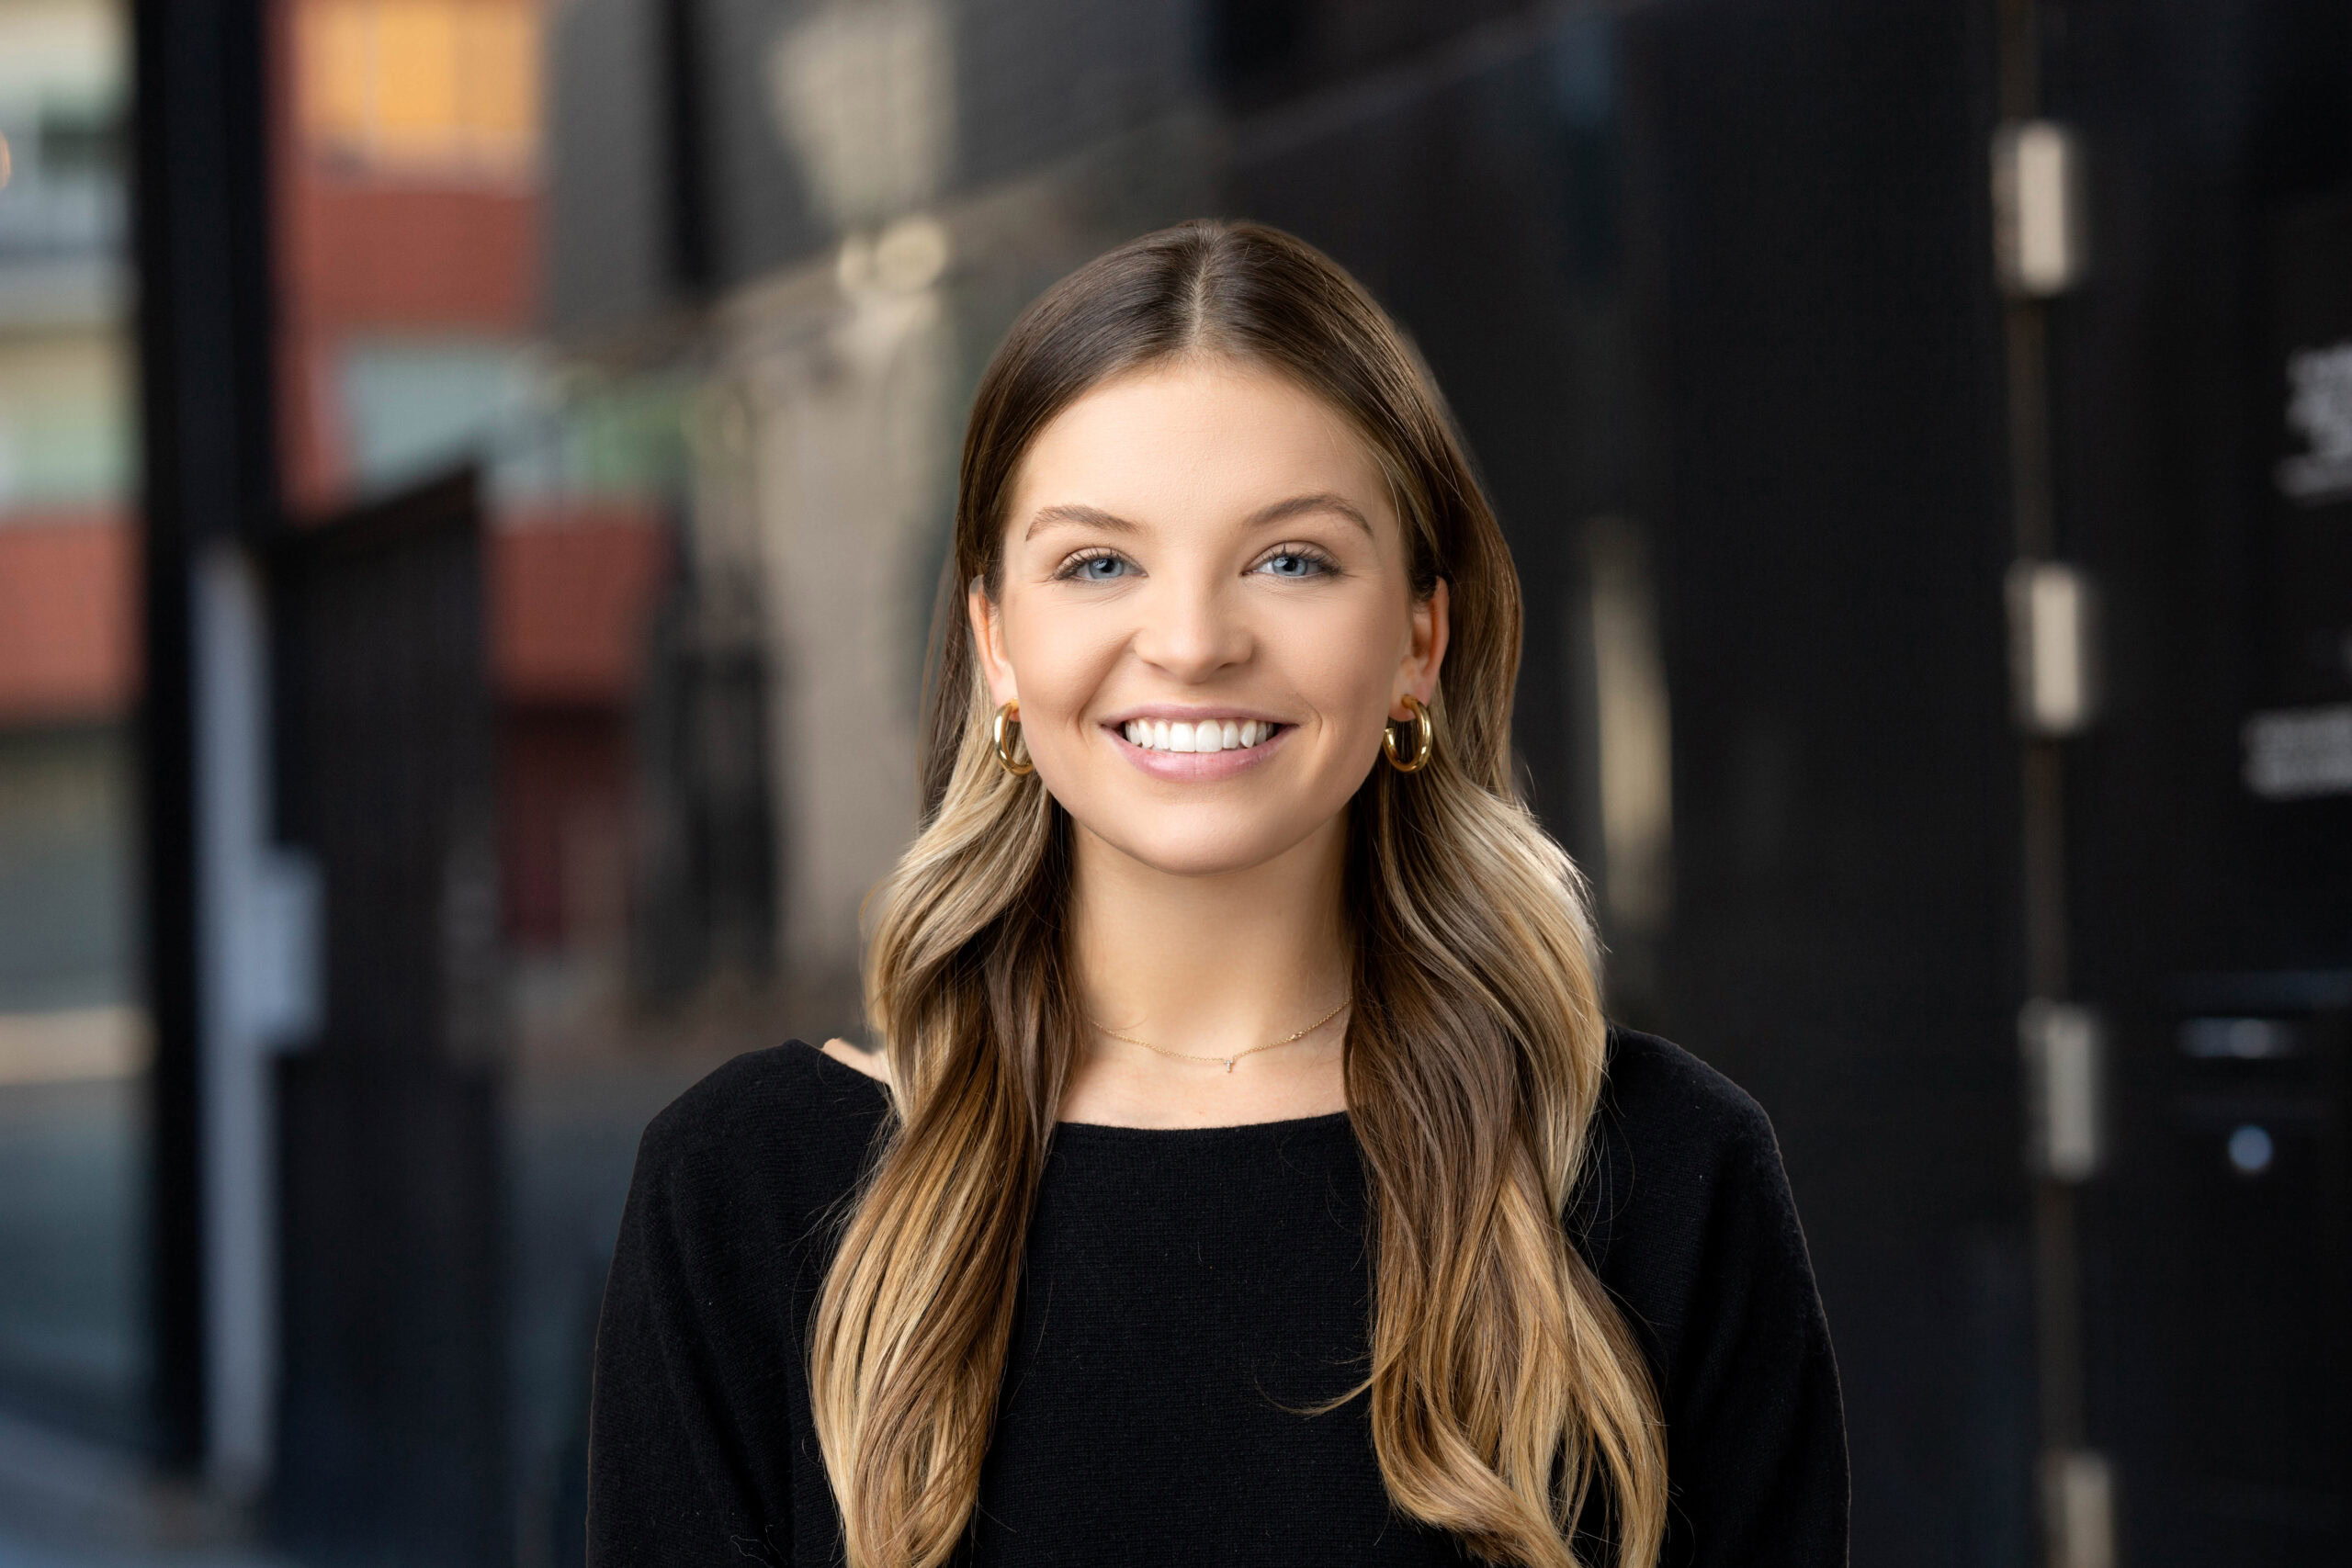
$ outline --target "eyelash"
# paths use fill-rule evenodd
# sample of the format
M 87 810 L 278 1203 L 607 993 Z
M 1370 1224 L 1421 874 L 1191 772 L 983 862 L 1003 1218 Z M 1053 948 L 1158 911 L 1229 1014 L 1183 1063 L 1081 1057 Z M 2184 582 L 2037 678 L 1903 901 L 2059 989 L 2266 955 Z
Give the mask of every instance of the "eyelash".
M 1318 570 L 1310 576 L 1332 575 L 1338 571 L 1338 563 L 1325 552 L 1312 546 L 1299 544 L 1281 546 L 1259 562 L 1291 557 L 1313 562 Z M 1054 572 L 1053 581 L 1076 581 L 1085 567 L 1096 559 L 1124 559 L 1119 552 L 1105 547 L 1097 547 L 1075 553 Z M 1092 579 L 1098 581 L 1114 581 L 1109 579 Z

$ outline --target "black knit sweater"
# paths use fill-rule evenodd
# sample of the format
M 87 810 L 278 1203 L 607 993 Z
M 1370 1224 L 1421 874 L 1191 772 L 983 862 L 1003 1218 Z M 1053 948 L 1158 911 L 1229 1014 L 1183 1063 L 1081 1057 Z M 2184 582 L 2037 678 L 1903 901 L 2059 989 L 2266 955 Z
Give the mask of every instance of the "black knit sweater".
M 1137 1129 L 1062 1122 L 1054 1134 L 1029 1238 L 999 1414 L 961 1562 L 971 1564 L 1412 1564 L 1467 1562 L 1453 1540 L 1394 1512 L 1384 1492 L 1363 1396 L 1320 1416 L 1295 1412 L 1363 1375 L 1369 1287 L 1363 1165 L 1344 1113 L 1226 1128 Z M 656 1117 L 643 1135 L 601 1311 L 592 1393 L 588 1534 L 590 1568 L 840 1563 L 842 1529 L 809 1424 L 805 1331 L 838 1234 L 830 1222 L 860 1172 L 887 1110 L 883 1086 L 797 1040 L 726 1063 Z M 1614 1030 L 1589 1177 L 1566 1224 L 1635 1329 L 1664 1401 L 1671 1499 L 1666 1564 L 1757 1568 L 1846 1562 L 1849 1478 L 1839 1396 L 1827 1332 L 1775 1139 L 1760 1108 L 1727 1080 L 1665 1040 Z

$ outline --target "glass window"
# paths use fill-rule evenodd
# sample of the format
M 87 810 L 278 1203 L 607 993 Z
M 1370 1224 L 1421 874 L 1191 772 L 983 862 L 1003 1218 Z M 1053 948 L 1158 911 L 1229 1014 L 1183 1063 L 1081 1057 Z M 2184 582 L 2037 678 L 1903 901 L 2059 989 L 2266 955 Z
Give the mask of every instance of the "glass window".
M 125 16 L 110 0 L 12 0 L 0 6 L 0 1408 L 124 1439 L 139 1438 L 149 1359 L 144 1308 L 144 1073 L 149 1045 L 138 950 L 137 796 L 130 722 L 136 678 L 137 570 L 132 370 L 125 311 Z

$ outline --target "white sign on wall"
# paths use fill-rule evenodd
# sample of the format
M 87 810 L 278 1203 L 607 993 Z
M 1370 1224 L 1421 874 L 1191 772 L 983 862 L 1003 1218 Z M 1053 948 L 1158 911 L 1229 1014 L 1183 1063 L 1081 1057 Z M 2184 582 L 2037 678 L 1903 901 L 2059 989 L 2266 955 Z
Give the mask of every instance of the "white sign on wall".
M 2352 793 L 2352 704 L 2256 713 L 2244 724 L 2244 781 L 2250 791 L 2262 799 L 2285 800 Z
M 2286 421 L 2308 446 L 2307 452 L 2283 459 L 2277 472 L 2278 486 L 2288 498 L 2310 506 L 2352 497 L 2352 340 L 2324 348 L 2298 350 L 2287 358 L 2287 374 L 2290 390 Z

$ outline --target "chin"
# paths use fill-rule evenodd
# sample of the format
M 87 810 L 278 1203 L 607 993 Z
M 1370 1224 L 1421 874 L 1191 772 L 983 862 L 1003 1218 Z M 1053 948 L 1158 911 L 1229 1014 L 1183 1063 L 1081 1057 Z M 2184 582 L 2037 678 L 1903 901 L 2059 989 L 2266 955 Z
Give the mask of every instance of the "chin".
M 1198 821 L 1183 827 L 1169 821 L 1145 822 L 1130 818 L 1095 828 L 1076 818 L 1094 836 L 1130 859 L 1169 875 L 1210 875 L 1249 869 L 1278 855 L 1285 841 L 1283 834 L 1267 832 L 1262 825 Z

